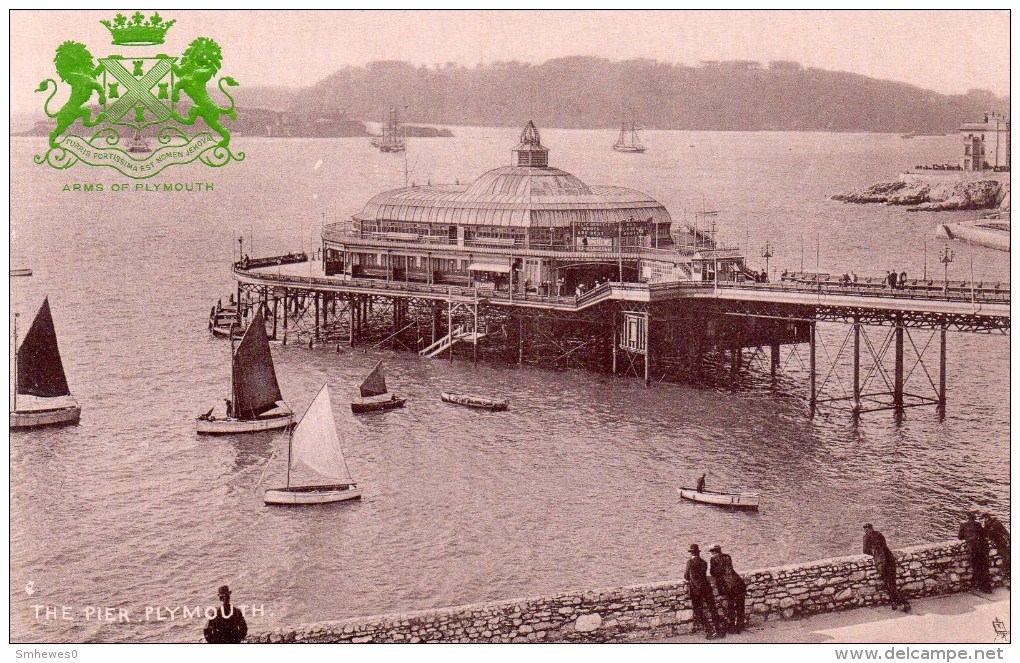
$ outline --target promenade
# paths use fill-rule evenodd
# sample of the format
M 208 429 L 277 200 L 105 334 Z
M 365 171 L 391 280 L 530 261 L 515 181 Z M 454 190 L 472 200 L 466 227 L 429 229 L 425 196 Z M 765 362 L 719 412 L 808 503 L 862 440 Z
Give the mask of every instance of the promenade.
M 963 592 L 911 600 L 912 611 L 908 613 L 893 611 L 887 606 L 866 607 L 841 612 L 820 614 L 797 620 L 776 620 L 754 625 L 739 635 L 730 635 L 711 644 L 740 643 L 905 643 L 947 643 L 988 644 L 1005 642 L 995 632 L 992 621 L 1000 619 L 1006 631 L 1010 631 L 1010 590 L 999 588 L 987 596 L 978 592 Z M 653 642 L 676 643 L 705 643 L 704 634 L 698 633 Z

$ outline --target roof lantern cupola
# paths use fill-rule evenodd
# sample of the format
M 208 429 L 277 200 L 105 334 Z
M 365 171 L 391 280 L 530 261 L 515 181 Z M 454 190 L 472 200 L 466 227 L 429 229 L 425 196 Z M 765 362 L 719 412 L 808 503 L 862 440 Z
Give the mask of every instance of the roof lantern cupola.
M 514 157 L 512 165 L 522 167 L 548 167 L 548 148 L 541 145 L 539 130 L 530 119 L 521 134 L 519 144 L 513 151 Z

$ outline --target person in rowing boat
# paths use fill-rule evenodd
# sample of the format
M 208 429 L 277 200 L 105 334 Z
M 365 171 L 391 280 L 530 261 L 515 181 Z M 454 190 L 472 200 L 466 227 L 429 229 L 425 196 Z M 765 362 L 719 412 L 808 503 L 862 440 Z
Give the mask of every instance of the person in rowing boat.
M 733 567 L 731 556 L 722 552 L 721 546 L 717 544 L 708 549 L 711 554 L 709 565 L 710 569 L 709 573 L 715 582 L 717 590 L 726 598 L 726 613 L 729 632 L 736 635 L 741 632 L 745 625 L 745 615 L 746 583 Z
M 705 631 L 707 639 L 725 638 L 725 628 L 722 627 L 715 603 L 711 586 L 707 578 L 708 565 L 700 556 L 700 550 L 698 544 L 690 544 L 689 549 L 690 557 L 686 566 L 684 577 L 688 584 L 692 608 L 696 624 L 700 624 Z
M 892 610 L 897 610 L 901 608 L 905 613 L 911 610 L 910 604 L 901 596 L 896 584 L 896 563 L 895 558 L 886 543 L 884 536 L 878 531 L 874 529 L 872 523 L 864 524 L 863 553 L 872 556 L 877 570 L 890 597 Z
M 696 492 L 705 492 L 705 487 L 706 475 L 707 474 L 703 473 L 697 482 L 696 487 Z

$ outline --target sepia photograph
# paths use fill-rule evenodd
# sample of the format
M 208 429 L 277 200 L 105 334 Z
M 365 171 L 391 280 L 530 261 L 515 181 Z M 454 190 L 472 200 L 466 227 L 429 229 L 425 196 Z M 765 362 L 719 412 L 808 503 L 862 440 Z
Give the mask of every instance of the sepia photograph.
M 443 644 L 450 657 L 487 655 L 463 644 L 508 644 L 501 656 L 581 656 L 578 644 L 630 644 L 605 656 L 821 659 L 1002 659 L 1010 649 L 1010 10 L 158 10 L 10 10 L 9 15 L 9 650 L 14 658 L 85 657 L 101 643 L 247 643 L 258 659 L 289 643 L 385 643 L 388 658 L 419 656 L 412 643 Z M 339 651 L 339 656 L 377 657 L 379 647 Z

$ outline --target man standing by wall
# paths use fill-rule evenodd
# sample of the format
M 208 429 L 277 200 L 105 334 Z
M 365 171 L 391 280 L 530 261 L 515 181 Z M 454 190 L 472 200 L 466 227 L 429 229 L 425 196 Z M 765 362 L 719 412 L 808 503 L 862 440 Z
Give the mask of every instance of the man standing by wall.
M 966 542 L 972 569 L 974 587 L 985 593 L 991 593 L 992 589 L 989 572 L 988 545 L 984 529 L 976 519 L 976 512 L 972 511 L 968 513 L 967 520 L 961 524 L 958 533 L 958 538 Z
M 686 567 L 684 577 L 688 584 L 693 612 L 696 623 L 700 623 L 706 634 L 706 639 L 713 639 L 725 637 L 725 630 L 721 626 L 711 587 L 707 578 L 708 565 L 700 556 L 699 545 L 691 544 L 689 548 L 690 557 Z
M 729 632 L 735 634 L 741 633 L 745 625 L 745 614 L 746 584 L 740 575 L 736 573 L 733 567 L 731 556 L 722 552 L 721 546 L 715 545 L 708 550 L 712 555 L 710 559 L 710 574 L 715 581 L 717 589 L 727 598 L 727 606 L 726 610 Z
M 209 620 L 204 631 L 205 640 L 209 643 L 240 643 L 247 636 L 247 625 L 242 612 L 233 608 L 230 603 L 231 593 L 228 586 L 224 585 L 219 588 L 218 595 L 223 605 L 214 618 Z
M 885 537 L 870 524 L 864 524 L 863 553 L 872 556 L 878 572 L 889 595 L 892 609 L 896 610 L 901 608 L 905 612 L 911 611 L 910 605 L 901 595 L 896 584 L 896 563 L 895 558 L 886 543 Z
M 984 512 L 983 517 L 985 534 L 990 542 L 994 544 L 1002 560 L 1002 571 L 1004 580 L 1008 589 L 1010 586 L 1010 581 L 1011 571 L 1010 564 L 1011 560 L 1010 551 L 1010 534 L 1006 527 L 996 518 L 990 512 Z

